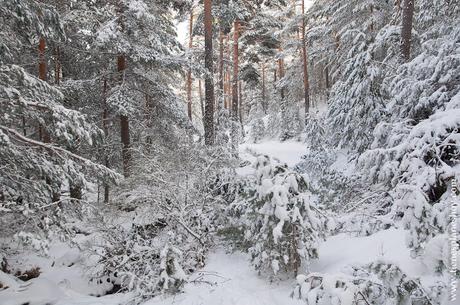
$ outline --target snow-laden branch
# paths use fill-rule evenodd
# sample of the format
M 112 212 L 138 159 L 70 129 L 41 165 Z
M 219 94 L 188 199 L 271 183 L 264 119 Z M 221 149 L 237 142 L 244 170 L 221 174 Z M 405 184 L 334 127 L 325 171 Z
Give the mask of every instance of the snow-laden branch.
M 27 137 L 20 134 L 20 133 L 13 129 L 0 125 L 0 129 L 14 137 L 17 140 L 32 146 L 39 147 L 46 149 L 62 159 L 65 158 L 59 153 L 61 153 L 70 158 L 80 162 L 89 167 L 98 168 L 98 169 L 102 168 L 117 180 L 121 179 L 123 177 L 114 171 L 102 165 L 96 163 L 88 159 L 73 153 L 63 148 L 31 139 Z

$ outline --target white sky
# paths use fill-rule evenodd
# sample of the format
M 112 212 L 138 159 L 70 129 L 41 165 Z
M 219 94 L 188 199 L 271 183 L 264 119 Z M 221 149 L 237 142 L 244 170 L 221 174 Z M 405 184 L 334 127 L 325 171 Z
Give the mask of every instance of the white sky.
M 189 21 L 187 20 L 176 25 L 177 29 L 177 34 L 179 42 L 181 42 L 185 46 L 188 40 L 188 23 Z M 314 1 L 315 0 L 305 0 L 305 7 L 307 11 L 312 5 Z M 298 9 L 300 10 L 300 0 Z

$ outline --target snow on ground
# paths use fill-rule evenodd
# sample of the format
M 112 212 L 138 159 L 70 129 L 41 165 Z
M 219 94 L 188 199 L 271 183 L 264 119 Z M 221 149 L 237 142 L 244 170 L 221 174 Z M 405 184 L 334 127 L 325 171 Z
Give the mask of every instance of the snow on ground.
M 22 251 L 16 257 L 12 257 L 8 260 L 9 266 L 14 274 L 16 270 L 29 270 L 36 267 L 40 267 L 40 277 L 24 282 L 19 280 L 0 271 L 0 278 L 9 276 L 9 289 L 0 290 L 0 305 L 20 305 L 24 304 L 33 305 L 43 305 L 47 304 L 60 305 L 125 305 L 130 295 L 113 295 L 101 297 L 95 297 L 104 293 L 108 287 L 106 282 L 99 284 L 90 282 L 81 263 L 83 257 L 78 249 L 70 248 L 67 244 L 55 241 L 50 244 L 49 256 L 45 257 L 36 251 Z
M 301 142 L 291 140 L 283 142 L 276 141 L 272 141 L 274 140 L 255 144 L 253 143 L 247 143 L 240 145 L 240 152 L 243 159 L 247 159 L 251 160 L 250 154 L 264 154 L 281 162 L 286 164 L 291 167 L 295 166 L 295 165 L 301 161 L 301 157 L 306 154 L 306 144 Z
M 424 267 L 420 261 L 411 258 L 409 249 L 405 245 L 405 234 L 404 230 L 391 228 L 393 229 L 382 231 L 370 236 L 360 237 L 352 237 L 344 233 L 330 237 L 320 245 L 319 252 L 319 259 L 314 261 L 311 266 L 311 271 L 325 273 L 336 273 L 341 271 L 345 267 L 349 265 L 362 265 L 373 262 L 377 259 L 398 264 L 404 272 L 411 276 L 421 276 L 424 269 Z
M 192 275 L 183 292 L 175 296 L 165 296 L 154 298 L 143 305 L 168 305 L 172 304 L 185 305 L 287 305 L 305 304 L 300 301 L 291 299 L 290 294 L 296 282 L 292 279 L 270 283 L 266 278 L 259 276 L 250 264 L 248 255 L 240 253 L 226 253 L 224 249 L 218 248 L 211 253 L 204 269 Z M 78 251 L 69 249 L 60 244 L 56 244 L 49 250 L 53 255 L 49 259 L 27 256 L 26 266 L 40 266 L 43 272 L 40 277 L 0 292 L 0 305 L 20 305 L 30 301 L 29 305 L 42 305 L 48 303 L 58 305 L 125 305 L 131 296 L 124 294 L 119 294 L 97 298 L 88 295 L 98 293 L 97 288 L 89 284 L 79 263 L 80 257 Z M 379 259 L 396 263 L 410 276 L 419 277 L 428 281 L 436 280 L 429 276 L 425 276 L 425 267 L 421 261 L 411 259 L 409 251 L 405 245 L 405 231 L 398 229 L 391 229 L 364 237 L 355 237 L 345 234 L 341 234 L 329 238 L 319 246 L 319 259 L 312 262 L 310 270 L 314 272 L 334 274 L 339 274 L 349 265 L 362 265 Z M 243 159 L 253 162 L 255 158 L 254 154 L 266 154 L 292 167 L 299 162 L 306 151 L 305 144 L 292 141 L 283 142 L 270 141 L 258 144 L 243 144 L 240 148 Z M 345 159 L 339 162 L 338 167 L 347 163 Z M 249 171 L 250 166 L 245 166 L 241 171 Z
M 205 268 L 191 277 L 191 282 L 186 285 L 184 293 L 176 296 L 167 298 L 161 297 L 154 299 L 143 305 L 167 305 L 171 304 L 184 305 L 296 305 L 303 304 L 301 301 L 290 299 L 290 294 L 294 283 L 294 279 L 278 283 L 271 283 L 265 278 L 258 276 L 256 272 L 250 265 L 247 255 L 239 253 L 226 253 L 223 249 L 219 249 L 210 255 L 207 265 Z
M 173 297 L 159 297 L 148 302 L 143 305 L 232 305 L 278 305 L 305 304 L 300 301 L 291 299 L 290 294 L 295 284 L 293 279 L 275 283 L 271 283 L 265 278 L 258 276 L 256 271 L 250 265 L 249 258 L 246 254 L 238 253 L 226 253 L 221 248 L 210 255 L 206 268 L 191 277 L 191 282 L 186 285 L 184 293 Z M 313 261 L 310 267 L 311 271 L 320 273 L 339 274 L 343 272 L 345 267 L 352 265 L 363 265 L 374 261 L 378 259 L 398 264 L 409 276 L 424 276 L 424 266 L 420 261 L 411 259 L 409 251 L 405 245 L 404 230 L 390 229 L 367 237 L 352 237 L 346 234 L 341 234 L 331 237 L 320 245 L 319 254 L 319 259 Z

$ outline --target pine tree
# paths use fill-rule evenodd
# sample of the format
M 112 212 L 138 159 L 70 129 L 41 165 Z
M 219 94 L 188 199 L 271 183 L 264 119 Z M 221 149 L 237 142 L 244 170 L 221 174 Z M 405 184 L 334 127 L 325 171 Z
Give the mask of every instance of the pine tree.
M 205 42 L 205 66 L 206 70 L 205 87 L 205 97 L 206 101 L 205 106 L 205 141 L 206 145 L 214 145 L 214 94 L 213 71 L 213 39 L 212 35 L 213 31 L 212 26 L 212 0 L 204 0 L 204 20 Z

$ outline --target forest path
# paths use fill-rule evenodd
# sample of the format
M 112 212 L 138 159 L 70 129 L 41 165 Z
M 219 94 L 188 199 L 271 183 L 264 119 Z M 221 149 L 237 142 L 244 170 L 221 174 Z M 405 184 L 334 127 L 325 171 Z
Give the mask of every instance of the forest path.
M 227 253 L 221 247 L 211 253 L 209 257 L 205 268 L 191 276 L 190 281 L 185 287 L 184 293 L 169 298 L 159 297 L 147 302 L 143 305 L 170 305 L 174 304 L 183 305 L 295 305 L 305 304 L 298 300 L 294 300 L 289 297 L 291 291 L 294 283 L 294 279 L 279 282 L 271 283 L 264 277 L 258 276 L 256 271 L 251 267 L 247 254 L 237 253 Z
M 223 248 L 218 248 L 210 253 L 206 267 L 192 276 L 190 282 L 186 285 L 183 293 L 174 297 L 158 297 L 148 302 L 144 305 L 246 305 L 276 305 L 305 304 L 304 302 L 289 298 L 295 285 L 295 281 L 293 277 L 280 281 L 270 283 L 266 276 L 259 276 L 251 265 L 247 254 L 237 252 L 233 253 L 226 252 Z M 347 266 L 358 264 L 365 264 L 379 259 L 396 262 L 410 275 L 421 276 L 420 272 L 424 269 L 420 262 L 410 258 L 410 254 L 404 242 L 405 234 L 403 230 L 391 229 L 370 236 L 360 237 L 355 237 L 348 234 L 340 234 L 329 238 L 320 244 L 319 251 L 319 259 L 313 261 L 310 267 L 311 271 L 339 276 Z M 265 154 L 293 168 L 307 152 L 306 144 L 294 141 L 281 142 L 277 141 L 269 141 L 256 144 L 246 143 L 240 146 L 240 155 L 243 160 L 254 162 L 257 154 Z M 251 174 L 253 170 L 250 164 L 237 170 L 240 175 Z
M 247 254 L 237 252 L 233 253 L 226 252 L 223 248 L 218 248 L 210 253 L 205 269 L 192 275 L 189 283 L 185 285 L 184 293 L 171 297 L 158 297 L 145 303 L 144 305 L 253 305 L 300 305 L 305 303 L 290 298 L 290 294 L 295 283 L 294 277 L 281 281 L 270 283 L 265 276 L 259 276 L 251 265 Z M 241 159 L 251 162 L 255 161 L 255 155 L 262 154 L 267 155 L 291 167 L 301 161 L 301 157 L 306 153 L 306 147 L 304 143 L 293 141 L 268 141 L 256 144 L 246 143 L 239 146 Z M 251 174 L 252 166 L 248 165 L 237 170 L 240 175 Z

